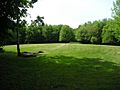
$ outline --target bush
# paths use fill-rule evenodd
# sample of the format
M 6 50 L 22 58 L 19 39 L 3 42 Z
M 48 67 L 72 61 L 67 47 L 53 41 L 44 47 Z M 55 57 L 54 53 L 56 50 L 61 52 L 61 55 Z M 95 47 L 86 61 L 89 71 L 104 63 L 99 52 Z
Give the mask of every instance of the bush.
M 91 39 L 91 43 L 96 44 L 98 43 L 98 39 L 96 37 L 92 37 Z

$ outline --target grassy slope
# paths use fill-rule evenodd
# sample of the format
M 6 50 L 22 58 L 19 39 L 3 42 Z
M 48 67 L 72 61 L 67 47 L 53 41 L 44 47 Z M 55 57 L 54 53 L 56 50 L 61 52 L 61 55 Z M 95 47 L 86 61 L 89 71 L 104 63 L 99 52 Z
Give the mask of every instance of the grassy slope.
M 40 44 L 42 45 L 36 44 L 32 44 L 30 45 L 21 45 L 21 50 L 24 51 L 29 51 L 36 52 L 41 51 L 41 50 L 45 52 L 44 54 L 40 55 L 37 57 L 32 58 L 28 58 L 16 57 L 16 47 L 14 46 L 7 46 L 5 47 L 6 53 L 2 54 L 0 54 L 0 74 L 1 72 L 0 81 L 1 85 L 3 89 L 4 90 L 34 90 L 119 90 L 120 86 L 120 47 L 112 46 L 100 46 L 92 45 L 72 44 Z

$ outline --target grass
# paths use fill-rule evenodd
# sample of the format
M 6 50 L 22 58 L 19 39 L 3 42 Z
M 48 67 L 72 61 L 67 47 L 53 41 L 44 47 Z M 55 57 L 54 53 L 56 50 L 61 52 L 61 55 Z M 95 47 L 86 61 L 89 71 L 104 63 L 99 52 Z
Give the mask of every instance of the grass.
M 36 52 L 40 51 L 44 51 L 44 54 L 41 54 L 36 57 L 27 58 L 19 57 L 16 56 L 16 46 L 13 45 L 9 46 L 5 46 L 4 48 L 6 52 L 2 54 L 0 54 L 0 90 L 119 90 L 120 88 L 120 47 L 118 46 L 105 46 L 93 45 L 73 44 L 31 44 L 27 45 L 21 45 L 21 52 L 28 51 Z

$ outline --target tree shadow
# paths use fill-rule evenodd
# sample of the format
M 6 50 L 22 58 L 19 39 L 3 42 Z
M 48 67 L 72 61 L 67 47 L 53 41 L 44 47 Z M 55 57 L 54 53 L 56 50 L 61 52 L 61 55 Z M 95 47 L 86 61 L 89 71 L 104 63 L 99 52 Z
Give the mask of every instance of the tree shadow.
M 119 90 L 120 86 L 120 66 L 115 63 L 111 62 L 106 61 L 108 60 L 103 60 L 99 58 L 78 58 L 66 56 L 57 56 L 53 57 L 49 57 L 49 59 L 53 61 L 54 64 L 57 64 L 57 67 L 55 67 L 58 71 L 57 73 L 61 74 L 62 73 L 64 81 L 63 81 L 66 85 L 67 89 L 72 90 Z M 65 87 L 65 86 L 63 83 L 62 85 Z M 67 82 L 66 82 L 67 80 L 69 81 Z M 61 76 L 60 78 L 62 78 Z M 69 80 L 67 79 L 69 78 Z M 57 87 L 56 85 L 55 87 Z M 59 87 L 59 84 L 58 85 Z
M 30 58 L 24 58 L 12 57 L 8 60 L 7 59 L 5 60 L 0 61 L 0 74 L 1 72 L 0 82 L 1 84 L 5 88 L 0 90 L 4 90 L 6 89 L 13 90 L 24 90 L 22 89 L 31 90 L 119 90 L 120 88 L 120 66 L 115 63 L 111 62 L 106 61 L 108 60 L 103 60 L 100 58 L 91 58 L 87 57 L 83 58 L 79 58 L 68 56 L 63 55 L 61 56 L 52 56 L 42 55 L 42 56 Z M 9 61 L 12 60 L 13 60 L 13 62 Z M 5 58 L 4 56 L 3 60 Z M 7 60 L 7 63 L 4 62 L 6 62 Z

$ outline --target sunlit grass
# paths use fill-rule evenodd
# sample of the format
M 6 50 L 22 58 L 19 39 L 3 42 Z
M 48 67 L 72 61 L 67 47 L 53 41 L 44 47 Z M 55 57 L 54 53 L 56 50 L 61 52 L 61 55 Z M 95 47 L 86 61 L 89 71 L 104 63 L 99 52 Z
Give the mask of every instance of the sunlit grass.
M 27 58 L 21 57 L 17 57 L 16 52 L 16 45 L 6 46 L 4 48 L 6 52 L 2 54 L 0 54 L 0 74 L 1 72 L 0 82 L 3 89 L 0 90 L 54 90 L 119 90 L 120 86 L 120 47 L 116 46 L 102 46 L 98 45 L 68 44 L 28 44 L 26 45 L 20 45 L 21 49 L 22 52 L 27 51 L 34 52 L 43 51 L 44 53 L 45 54 L 40 54 L 36 57 L 31 57 Z

